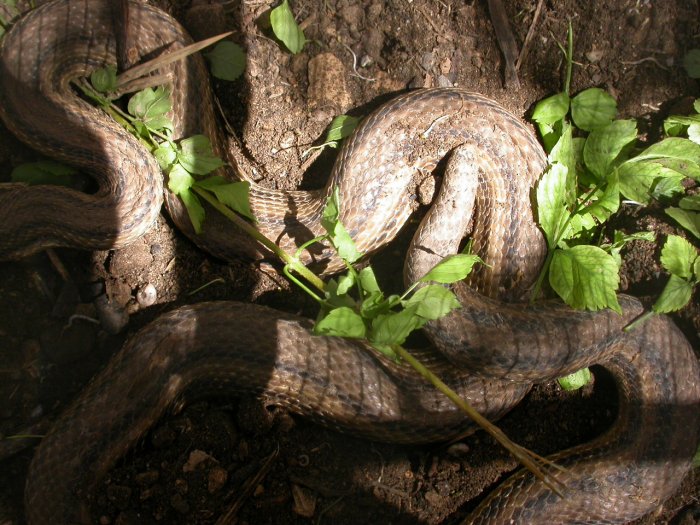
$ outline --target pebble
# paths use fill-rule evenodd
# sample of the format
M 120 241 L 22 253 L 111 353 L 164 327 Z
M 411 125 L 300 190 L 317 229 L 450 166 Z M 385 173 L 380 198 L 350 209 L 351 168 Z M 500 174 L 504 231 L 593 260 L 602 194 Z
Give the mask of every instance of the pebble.
M 309 489 L 296 484 L 291 486 L 294 503 L 292 510 L 300 516 L 307 518 L 313 517 L 315 513 L 317 498 L 314 492 Z
M 469 453 L 470 447 L 465 443 L 455 443 L 450 445 L 447 450 L 447 454 L 451 456 L 456 458 L 465 456 Z
M 210 455 L 203 451 L 198 449 L 192 451 L 189 456 L 182 468 L 183 472 L 191 472 L 195 470 L 200 464 L 206 461 L 210 461 L 214 463 L 218 463 L 216 459 Z
M 209 471 L 208 476 L 208 490 L 211 495 L 219 491 L 226 483 L 228 479 L 228 474 L 227 470 L 219 466 L 215 466 Z
M 156 303 L 157 299 L 157 291 L 154 285 L 149 283 L 139 288 L 136 294 L 136 299 L 138 303 L 141 307 L 147 307 L 151 306 Z

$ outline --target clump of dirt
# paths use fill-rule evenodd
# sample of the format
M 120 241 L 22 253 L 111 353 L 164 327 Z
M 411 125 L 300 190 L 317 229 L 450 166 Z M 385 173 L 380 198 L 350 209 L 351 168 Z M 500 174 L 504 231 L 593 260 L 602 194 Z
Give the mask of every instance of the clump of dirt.
M 598 85 L 615 95 L 622 117 L 638 118 L 652 136 L 667 109 L 698 93 L 698 85 L 678 66 L 685 51 L 700 44 L 698 2 L 606 2 L 602 0 L 545 2 L 519 71 L 520 89 L 504 89 L 504 64 L 484 2 L 365 0 L 297 0 L 291 5 L 310 42 L 299 55 L 290 55 L 257 23 L 272 4 L 165 0 L 158 3 L 181 20 L 197 39 L 230 29 L 247 54 L 245 77 L 233 83 L 214 82 L 233 135 L 231 146 L 239 163 L 250 177 L 274 188 L 319 187 L 332 167 L 333 152 L 326 151 L 310 163 L 301 154 L 320 138 L 333 116 L 347 111 L 359 117 L 406 88 L 457 85 L 493 97 L 517 115 L 525 116 L 536 101 L 561 89 L 564 62 L 557 46 L 565 41 L 569 20 L 574 28 L 576 52 L 572 91 Z M 163 420 L 107 478 L 95 497 L 93 511 L 101 523 L 213 523 L 223 516 L 235 516 L 239 524 L 287 524 L 312 522 L 431 524 L 457 521 L 471 510 L 516 463 L 489 438 L 480 433 L 452 445 L 404 447 L 369 442 L 332 432 L 245 397 L 198 402 Z M 164 312 L 184 304 L 217 299 L 248 301 L 314 316 L 313 305 L 281 279 L 273 268 L 241 261 L 229 265 L 202 254 L 163 217 L 144 238 L 126 249 L 92 254 L 56 251 L 70 278 L 65 281 L 44 253 L 22 262 L 0 264 L 0 335 L 2 346 L 0 429 L 6 436 L 36 421 L 51 421 L 121 345 L 124 338 Z M 602 371 L 592 386 L 567 394 L 553 384 L 539 386 L 499 424 L 513 439 L 543 455 L 585 441 L 600 433 L 615 417 L 614 389 Z M 623 290 L 651 302 L 667 280 L 658 263 L 659 245 L 635 241 L 625 253 Z M 0 479 L 0 522 L 22 523 L 22 488 L 33 449 L 29 448 L 4 461 Z M 693 471 L 670 501 L 638 523 L 696 522 L 700 481 Z M 626 207 L 614 227 L 629 231 L 653 230 L 662 235 L 679 231 L 658 206 L 641 209 Z M 2 129 L 0 136 L 0 180 L 7 180 L 12 167 L 37 156 Z M 504 0 L 505 8 L 519 44 L 523 44 L 539 2 L 532 0 Z M 696 350 L 700 349 L 700 303 L 697 291 L 690 306 L 674 317 Z M 387 261 L 399 260 L 402 239 L 382 254 Z

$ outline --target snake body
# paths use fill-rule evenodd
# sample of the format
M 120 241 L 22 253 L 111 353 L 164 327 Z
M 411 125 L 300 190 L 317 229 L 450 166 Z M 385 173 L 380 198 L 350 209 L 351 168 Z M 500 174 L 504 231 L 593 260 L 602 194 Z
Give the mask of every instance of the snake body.
M 487 498 L 467 523 L 623 523 L 651 511 L 677 489 L 700 439 L 700 370 L 691 346 L 669 319 L 659 315 L 628 334 L 621 329 L 643 310 L 637 300 L 621 295 L 622 316 L 611 312 L 575 312 L 555 302 L 529 307 L 501 301 L 518 296 L 529 286 L 545 251 L 532 217 L 529 196 L 546 159 L 529 129 L 495 102 L 457 88 L 415 91 L 396 98 L 370 115 L 342 148 L 327 187 L 315 192 L 278 192 L 252 185 L 251 206 L 263 233 L 289 249 L 320 232 L 320 211 L 331 186 L 340 186 L 342 221 L 363 252 L 371 252 L 393 238 L 412 211 L 411 182 L 447 159 L 442 188 L 415 236 L 407 260 L 407 278 L 419 276 L 442 255 L 455 251 L 467 230 L 475 237 L 475 249 L 493 267 L 481 271 L 468 286 L 455 287 L 463 307 L 427 329 L 440 352 L 426 351 L 419 357 L 476 408 L 492 419 L 500 416 L 524 395 L 530 382 L 552 378 L 597 362 L 611 371 L 619 387 L 620 410 L 613 428 L 593 442 L 559 454 L 556 460 L 570 469 L 559 477 L 569 491 L 563 500 L 526 472 L 518 473 Z M 134 335 L 56 423 L 37 450 L 28 475 L 24 499 L 29 523 L 90 523 L 89 505 L 92 488 L 184 392 L 254 392 L 322 423 L 373 439 L 410 443 L 443 440 L 462 434 L 470 424 L 452 405 L 403 367 L 372 354 L 362 343 L 310 335 L 310 321 L 257 305 L 223 302 L 183 307 L 163 316 Z M 101 0 L 57 0 L 30 13 L 5 36 L 0 55 L 0 117 L 15 134 L 34 147 L 94 175 L 99 188 L 92 196 L 61 188 L 0 184 L 0 259 L 15 259 L 48 246 L 112 249 L 127 244 L 151 225 L 161 203 L 162 185 L 159 169 L 137 142 L 70 91 L 69 81 L 115 60 L 115 39 L 108 2 Z M 168 69 L 174 100 L 175 138 L 204 132 L 220 151 L 222 143 L 214 125 L 211 97 L 201 61 L 193 57 Z M 166 13 L 136 1 L 130 3 L 130 18 L 140 56 L 188 44 L 188 36 Z M 259 249 L 222 225 L 210 211 L 203 235 L 194 235 L 182 203 L 166 190 L 165 201 L 174 222 L 197 243 L 221 257 L 260 256 Z M 312 255 L 329 272 L 339 265 L 325 249 Z

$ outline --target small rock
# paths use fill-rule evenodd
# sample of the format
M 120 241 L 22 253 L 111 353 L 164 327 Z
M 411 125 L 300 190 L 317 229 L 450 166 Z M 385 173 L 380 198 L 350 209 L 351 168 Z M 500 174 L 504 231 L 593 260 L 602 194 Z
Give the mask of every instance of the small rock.
M 438 76 L 437 81 L 437 85 L 440 87 L 452 87 L 453 85 L 452 81 L 446 76 L 442 74 Z
M 585 54 L 587 60 L 592 63 L 598 63 L 604 55 L 604 49 L 600 48 L 600 49 L 594 44 L 590 51 Z
M 333 53 L 321 53 L 310 60 L 308 66 L 309 87 L 307 93 L 310 106 L 315 109 L 329 106 L 336 109 L 338 113 L 343 113 L 352 106 L 352 97 L 346 82 L 347 73 L 343 64 Z
M 281 137 L 279 143 L 281 149 L 288 149 L 292 147 L 296 142 L 296 137 L 293 131 L 286 131 Z
M 297 514 L 303 517 L 309 518 L 314 517 L 317 500 L 317 495 L 309 489 L 296 484 L 291 486 L 294 503 L 292 510 Z
M 200 464 L 206 461 L 210 461 L 214 463 L 218 463 L 216 459 L 202 450 L 193 450 L 190 454 L 185 464 L 183 465 L 182 470 L 184 472 L 191 472 L 195 470 Z
M 228 477 L 228 472 L 223 468 L 219 466 L 215 466 L 209 471 L 208 478 L 208 490 L 211 495 L 217 492 L 226 484 Z
M 155 470 L 151 470 L 139 473 L 134 476 L 134 480 L 139 486 L 146 487 L 152 485 L 159 479 L 159 472 Z
M 189 486 L 186 480 L 181 478 L 177 478 L 174 484 L 176 489 L 178 493 L 182 495 L 186 495 L 189 491 Z
M 447 454 L 453 457 L 457 458 L 466 456 L 470 452 L 470 447 L 465 443 L 455 443 L 450 445 L 447 450 Z
M 144 286 L 139 288 L 136 294 L 136 298 L 138 303 L 141 307 L 147 307 L 151 306 L 156 303 L 157 297 L 157 291 L 154 285 L 149 283 Z

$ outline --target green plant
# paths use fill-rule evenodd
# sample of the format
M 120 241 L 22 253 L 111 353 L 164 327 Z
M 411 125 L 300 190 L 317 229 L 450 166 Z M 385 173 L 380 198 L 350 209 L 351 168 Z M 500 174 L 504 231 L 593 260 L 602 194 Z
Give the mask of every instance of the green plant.
M 303 48 L 306 42 L 305 36 L 303 32 L 296 22 L 296 21 L 289 5 L 288 0 L 283 0 L 281 4 L 270 12 L 270 23 L 274 34 L 287 48 L 292 54 L 298 54 Z
M 668 200 L 684 193 L 683 182 L 687 177 L 700 182 L 700 146 L 692 140 L 676 136 L 687 131 L 691 139 L 697 138 L 700 122 L 696 116 L 668 118 L 665 128 L 669 136 L 644 148 L 638 144 L 636 122 L 629 120 L 614 120 L 617 112 L 615 99 L 602 90 L 593 87 L 571 97 L 568 89 L 573 61 L 573 39 L 570 27 L 566 52 L 567 72 L 564 91 L 538 102 L 531 117 L 537 124 L 548 154 L 549 166 L 538 185 L 536 195 L 536 213 L 550 249 L 532 295 L 533 301 L 539 296 L 546 275 L 552 289 L 568 304 L 574 308 L 595 310 L 605 308 L 621 311 L 616 296 L 619 281 L 620 249 L 630 240 L 655 240 L 651 232 L 639 232 L 629 235 L 614 231 L 612 242 L 602 243 L 602 227 L 619 208 L 622 196 L 632 205 L 645 205 L 653 199 Z M 674 265 L 671 280 L 654 307 L 654 311 L 667 312 L 682 307 L 681 295 L 688 298 L 695 282 L 687 269 L 695 264 L 687 249 L 683 256 L 684 265 Z M 678 208 L 668 208 L 666 212 L 694 234 L 698 231 L 699 203 L 696 196 L 682 198 Z M 678 243 L 674 241 L 665 248 L 669 253 L 678 251 Z

